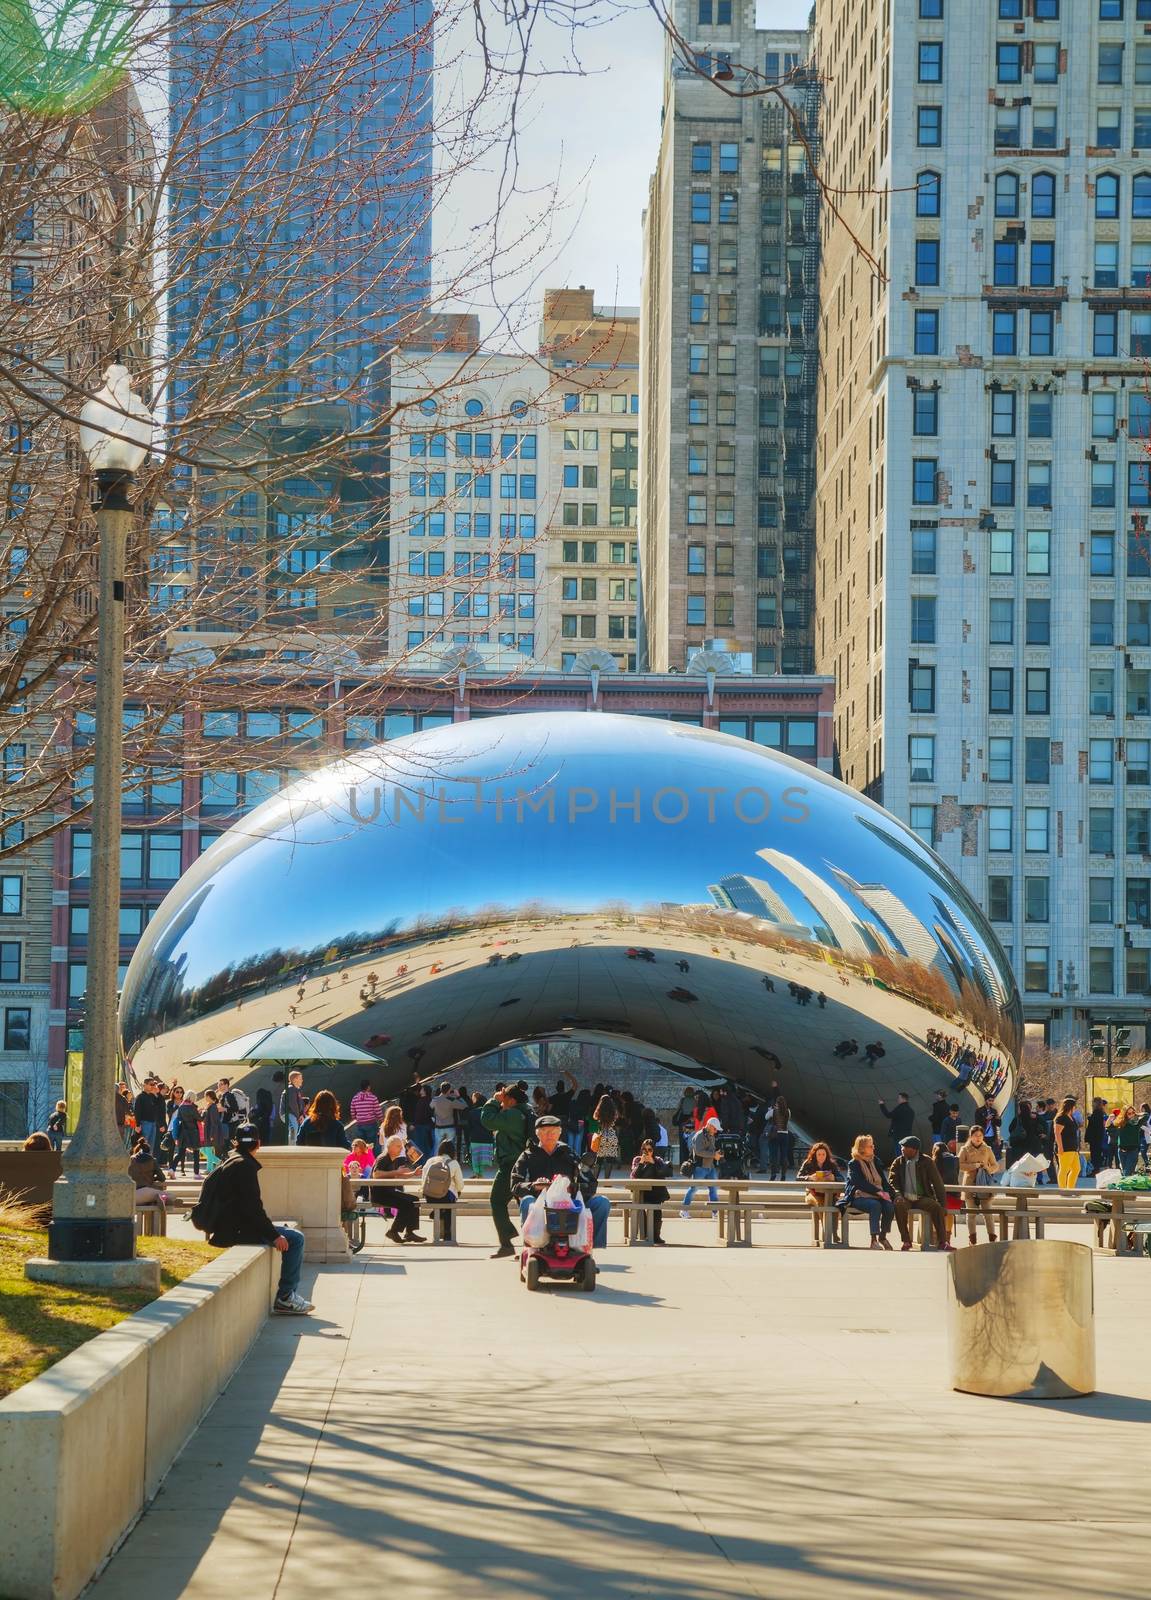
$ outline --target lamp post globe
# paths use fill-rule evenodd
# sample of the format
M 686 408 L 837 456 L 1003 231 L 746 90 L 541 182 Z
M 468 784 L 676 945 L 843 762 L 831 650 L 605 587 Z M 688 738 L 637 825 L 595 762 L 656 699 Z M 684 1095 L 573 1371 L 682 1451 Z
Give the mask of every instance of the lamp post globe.
M 126 549 L 134 517 L 128 491 L 151 446 L 154 418 L 133 390 L 128 369 L 116 361 L 105 370 L 103 387 L 89 398 L 80 411 L 79 441 L 93 474 L 99 557 L 94 762 L 91 817 L 90 915 L 83 1062 L 79 1117 L 54 1189 L 47 1258 L 26 1263 L 29 1278 L 100 1289 L 115 1286 L 159 1287 L 159 1262 L 135 1258 L 135 1186 L 127 1170 L 127 1154 L 114 1118 L 118 1062 L 118 985 L 124 626 Z

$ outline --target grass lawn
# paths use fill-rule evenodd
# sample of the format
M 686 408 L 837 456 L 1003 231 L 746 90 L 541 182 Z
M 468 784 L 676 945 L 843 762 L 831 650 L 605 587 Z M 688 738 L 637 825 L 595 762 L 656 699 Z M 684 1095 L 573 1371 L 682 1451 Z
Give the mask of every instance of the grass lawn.
M 26 1258 L 47 1254 L 47 1231 L 30 1228 L 12 1215 L 0 1215 L 0 1398 L 22 1385 L 97 1334 L 109 1328 L 156 1298 L 145 1290 L 121 1290 L 95 1294 L 75 1288 L 30 1282 L 22 1275 Z M 161 1293 L 171 1288 L 221 1252 L 204 1242 L 146 1237 L 139 1242 L 139 1254 L 160 1259 L 161 1267 Z

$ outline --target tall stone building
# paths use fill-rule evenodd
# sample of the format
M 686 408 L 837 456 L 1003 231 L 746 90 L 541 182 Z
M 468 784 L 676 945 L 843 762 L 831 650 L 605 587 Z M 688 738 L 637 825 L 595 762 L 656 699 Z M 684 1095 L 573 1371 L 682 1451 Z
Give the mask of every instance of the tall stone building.
M 640 478 L 641 583 L 646 660 L 653 670 L 682 669 L 694 651 L 713 643 L 734 653 L 745 671 L 803 673 L 812 671 L 813 514 L 819 194 L 809 161 L 818 159 L 818 84 L 807 66 L 808 34 L 758 29 L 750 0 L 677 0 L 673 18 L 682 42 L 668 45 L 661 148 L 645 217 L 641 361 L 643 401 Z
M 1028 1016 L 1056 1043 L 1118 1021 L 1142 1026 L 1151 982 L 1151 572 L 1145 522 L 1149 502 L 1146 355 L 1151 352 L 1151 39 L 1144 37 L 1145 0 L 1060 7 L 1059 0 L 1007 0 L 975 9 L 952 0 L 829 1 L 817 14 L 816 61 L 824 81 L 822 176 L 837 194 L 840 215 L 823 215 L 817 537 L 818 665 L 835 673 L 838 746 L 845 778 L 910 822 L 985 907 L 1014 961 Z
M 546 575 L 546 632 L 541 632 L 536 654 L 549 666 L 569 670 L 588 650 L 607 651 L 620 671 L 635 670 L 637 663 L 637 539 L 639 390 L 639 314 L 635 308 L 594 305 L 594 291 L 581 287 L 545 291 L 539 355 L 553 376 L 548 449 Z

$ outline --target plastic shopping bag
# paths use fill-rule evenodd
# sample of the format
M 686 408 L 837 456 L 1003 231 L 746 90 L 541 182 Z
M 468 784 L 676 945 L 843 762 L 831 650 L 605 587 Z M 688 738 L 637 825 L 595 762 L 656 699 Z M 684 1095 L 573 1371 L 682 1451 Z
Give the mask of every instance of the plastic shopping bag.
M 548 1237 L 545 1192 L 541 1192 L 532 1203 L 522 1226 L 522 1237 L 524 1245 L 530 1249 L 538 1249 L 545 1245 Z
M 572 1195 L 568 1179 L 561 1175 L 555 1175 L 549 1186 L 544 1192 L 544 1198 L 546 1206 L 553 1209 L 571 1209 L 576 1203 Z
M 1102 1189 L 1110 1187 L 1118 1183 L 1124 1175 L 1119 1167 L 1109 1167 L 1099 1170 L 1095 1175 L 1095 1188 Z

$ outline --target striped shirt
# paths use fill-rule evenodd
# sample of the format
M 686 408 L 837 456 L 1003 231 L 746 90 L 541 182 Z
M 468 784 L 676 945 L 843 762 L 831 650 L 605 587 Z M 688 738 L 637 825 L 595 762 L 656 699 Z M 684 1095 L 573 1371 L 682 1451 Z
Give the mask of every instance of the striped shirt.
M 351 1099 L 350 1110 L 352 1120 L 361 1123 L 378 1123 L 381 1119 L 382 1110 L 381 1103 L 375 1094 L 369 1090 L 361 1090 Z

